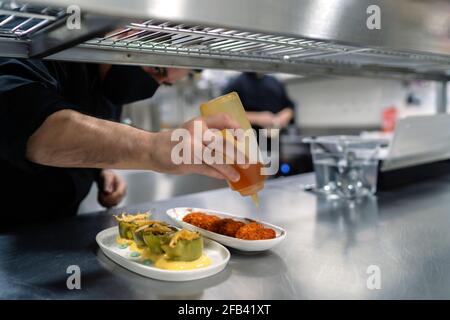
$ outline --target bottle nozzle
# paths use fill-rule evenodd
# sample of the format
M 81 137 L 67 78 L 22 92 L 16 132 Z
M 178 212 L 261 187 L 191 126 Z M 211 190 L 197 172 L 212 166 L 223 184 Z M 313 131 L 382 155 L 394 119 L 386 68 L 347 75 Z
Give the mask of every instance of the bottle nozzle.
M 260 203 L 258 194 L 257 193 L 253 193 L 251 196 L 251 198 L 256 207 L 259 208 Z

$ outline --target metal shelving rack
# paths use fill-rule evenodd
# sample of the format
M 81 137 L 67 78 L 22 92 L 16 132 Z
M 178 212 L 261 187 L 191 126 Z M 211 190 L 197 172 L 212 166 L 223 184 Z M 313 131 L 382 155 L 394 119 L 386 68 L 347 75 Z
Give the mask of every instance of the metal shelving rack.
M 56 21 L 59 19 L 63 19 L 66 15 L 63 9 L 53 9 L 49 7 L 39 7 L 27 5 L 19 5 L 13 2 L 0 2 L 0 36 L 6 38 L 14 38 L 18 39 L 32 36 L 35 32 Z
M 426 1 L 398 0 L 389 2 L 384 0 L 335 0 L 331 6 L 330 1 L 316 0 L 287 0 L 282 3 L 266 0 L 232 0 L 228 1 L 200 0 L 113 0 L 79 1 L 54 0 L 0 1 L 0 55 L 9 57 L 38 58 L 105 63 L 213 68 L 289 73 L 307 75 L 354 75 L 388 77 L 407 79 L 417 78 L 446 81 L 450 78 L 450 38 L 438 28 L 450 30 L 449 5 L 444 1 Z M 385 29 L 377 30 L 365 29 L 366 8 L 374 3 L 380 6 Z M 78 30 L 67 30 L 65 23 L 67 16 L 65 7 L 76 4 L 82 11 L 82 28 Z M 440 27 L 432 29 L 440 21 Z M 446 11 L 447 20 L 443 19 Z

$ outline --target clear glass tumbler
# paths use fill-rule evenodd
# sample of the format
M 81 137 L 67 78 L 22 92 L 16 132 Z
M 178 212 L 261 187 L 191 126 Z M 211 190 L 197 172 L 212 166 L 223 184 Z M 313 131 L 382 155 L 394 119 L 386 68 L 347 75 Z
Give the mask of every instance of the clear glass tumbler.
M 382 140 L 367 139 L 356 136 L 323 136 L 306 138 L 302 141 L 310 144 L 316 178 L 316 191 L 325 193 L 331 197 L 340 198 L 357 198 L 376 193 L 380 146 L 386 142 Z

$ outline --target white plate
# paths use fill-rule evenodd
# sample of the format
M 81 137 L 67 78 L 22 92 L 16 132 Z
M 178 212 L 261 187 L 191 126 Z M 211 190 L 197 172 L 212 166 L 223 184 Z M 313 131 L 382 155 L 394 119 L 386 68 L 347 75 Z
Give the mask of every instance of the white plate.
M 286 236 L 286 231 L 280 227 L 264 222 L 240 217 L 223 212 L 208 209 L 180 207 L 181 208 L 175 208 L 169 209 L 166 213 L 172 221 L 182 227 L 192 231 L 197 231 L 205 237 L 209 238 L 223 244 L 223 245 L 243 251 L 249 251 L 253 252 L 269 250 L 283 241 Z M 222 218 L 229 218 L 247 223 L 250 222 L 257 222 L 268 228 L 273 229 L 276 233 L 276 238 L 265 240 L 243 240 L 223 235 L 200 228 L 183 221 L 184 216 L 192 212 L 201 212 L 218 216 Z
M 129 270 L 149 278 L 167 281 L 186 281 L 199 279 L 211 276 L 223 270 L 229 261 L 230 255 L 229 251 L 221 245 L 209 239 L 204 239 L 204 254 L 208 256 L 212 261 L 211 265 L 206 267 L 197 269 L 176 271 L 160 269 L 143 263 L 140 259 L 131 256 L 132 253 L 128 247 L 124 249 L 119 246 L 116 241 L 118 234 L 118 227 L 112 227 L 99 232 L 96 237 L 97 243 L 106 256 L 116 263 Z

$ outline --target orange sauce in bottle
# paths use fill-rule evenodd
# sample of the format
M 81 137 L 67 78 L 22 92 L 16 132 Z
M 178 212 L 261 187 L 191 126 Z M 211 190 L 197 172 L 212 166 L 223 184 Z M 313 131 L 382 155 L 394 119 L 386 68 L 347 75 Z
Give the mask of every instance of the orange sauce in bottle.
M 229 181 L 230 186 L 232 190 L 239 191 L 245 196 L 250 195 L 254 192 L 248 193 L 253 190 L 252 186 L 259 187 L 261 184 L 261 188 L 263 187 L 265 176 L 261 175 L 261 171 L 262 166 L 259 162 L 255 164 L 250 164 L 248 168 L 244 169 L 236 165 L 232 166 L 238 171 L 240 175 L 240 179 L 236 182 Z
M 236 120 L 244 130 L 251 129 L 251 126 L 248 120 L 244 109 L 237 93 L 233 92 L 232 93 L 219 97 L 201 105 L 200 109 L 203 116 L 208 116 L 220 113 L 226 113 Z M 265 176 L 261 174 L 262 166 L 259 162 L 250 164 L 248 168 L 244 169 L 237 165 L 232 165 L 240 173 L 240 178 L 237 182 L 227 181 L 231 189 L 238 192 L 243 196 L 251 196 L 253 201 L 258 208 L 259 204 L 258 192 L 264 187 Z
M 257 208 L 259 205 L 259 198 L 257 192 L 261 190 L 264 186 L 265 176 L 261 175 L 261 169 L 262 165 L 259 163 L 255 164 L 250 164 L 248 168 L 244 169 L 236 165 L 232 166 L 240 173 L 240 179 L 236 182 L 228 181 L 231 189 L 239 192 L 243 196 L 251 196 L 252 200 Z

